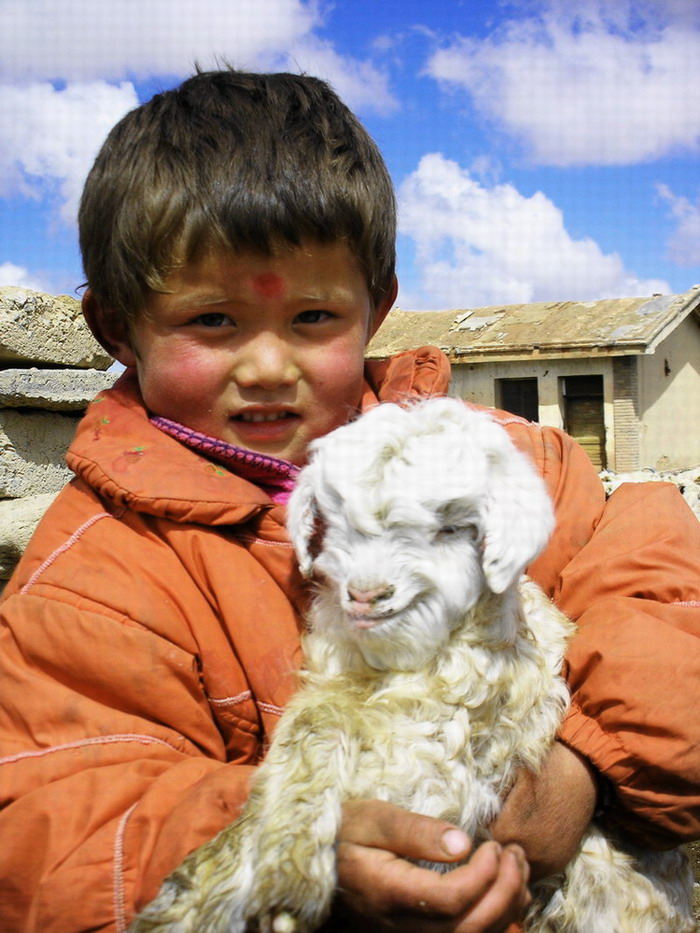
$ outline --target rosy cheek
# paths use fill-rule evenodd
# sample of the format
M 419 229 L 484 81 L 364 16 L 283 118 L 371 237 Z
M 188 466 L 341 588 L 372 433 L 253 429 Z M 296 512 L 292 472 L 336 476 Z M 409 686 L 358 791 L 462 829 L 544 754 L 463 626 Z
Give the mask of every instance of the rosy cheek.
M 206 360 L 196 353 L 178 352 L 155 361 L 142 375 L 142 389 L 147 403 L 152 409 L 171 417 L 180 409 L 207 407 L 211 407 L 211 398 L 215 393 L 214 384 L 216 380 Z
M 362 352 L 353 348 L 354 352 L 348 352 L 347 348 L 340 346 L 327 345 L 318 360 L 314 370 L 314 380 L 317 386 L 323 387 L 323 396 L 331 405 L 340 403 L 343 407 L 356 405 L 360 401 L 362 390 L 364 370 Z
M 252 284 L 253 290 L 262 297 L 267 298 L 279 298 L 283 296 L 286 290 L 286 286 L 283 278 L 274 273 L 264 273 L 252 278 Z

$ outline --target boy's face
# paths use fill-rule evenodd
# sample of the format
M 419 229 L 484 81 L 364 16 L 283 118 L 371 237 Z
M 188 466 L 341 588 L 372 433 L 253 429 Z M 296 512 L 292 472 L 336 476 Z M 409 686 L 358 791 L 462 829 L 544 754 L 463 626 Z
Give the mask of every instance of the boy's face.
M 130 345 L 120 343 L 118 356 L 123 363 L 135 366 L 147 409 L 200 432 L 249 449 L 300 464 L 304 462 L 309 442 L 347 421 L 360 402 L 363 379 L 363 360 L 366 343 L 389 309 L 391 300 L 374 314 L 365 280 L 358 263 L 345 244 L 323 245 L 312 243 L 271 256 L 215 250 L 202 260 L 175 270 L 165 281 L 169 294 L 155 293 L 132 331 Z

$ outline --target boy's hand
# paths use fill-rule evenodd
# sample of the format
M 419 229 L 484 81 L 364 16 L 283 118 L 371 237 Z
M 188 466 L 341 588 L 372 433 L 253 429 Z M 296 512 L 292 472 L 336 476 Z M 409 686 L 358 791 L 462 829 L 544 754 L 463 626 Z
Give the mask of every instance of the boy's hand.
M 584 758 L 563 744 L 556 742 L 536 775 L 524 770 L 520 772 L 500 814 L 491 827 L 494 838 L 503 844 L 516 842 L 525 850 L 535 881 L 563 870 L 575 853 L 586 829 L 592 818 L 596 803 L 597 787 L 593 771 Z
M 412 813 L 376 799 L 346 803 L 338 844 L 337 861 L 340 897 L 353 914 L 363 916 L 363 925 L 368 931 L 393 930 L 421 933 L 505 933 L 509 926 L 521 918 L 530 898 L 527 888 L 529 869 L 519 846 L 502 847 L 494 842 L 485 843 L 476 850 L 468 863 L 442 875 L 416 865 L 406 859 L 421 859 L 450 863 L 462 861 L 472 849 L 468 837 L 449 823 Z

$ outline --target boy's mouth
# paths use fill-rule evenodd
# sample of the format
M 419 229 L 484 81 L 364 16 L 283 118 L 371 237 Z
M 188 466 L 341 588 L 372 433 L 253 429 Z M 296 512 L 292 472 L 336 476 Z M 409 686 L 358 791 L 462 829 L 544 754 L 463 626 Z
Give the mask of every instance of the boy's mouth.
M 303 419 L 300 414 L 292 410 L 252 408 L 238 412 L 232 416 L 231 423 L 236 435 L 243 446 L 260 449 L 267 449 L 269 444 L 275 445 L 288 442 L 291 435 L 297 431 Z
M 241 412 L 240 414 L 233 416 L 233 420 L 246 423 L 253 423 L 274 422 L 297 417 L 294 413 L 286 411 L 272 412 L 251 411 L 247 412 Z

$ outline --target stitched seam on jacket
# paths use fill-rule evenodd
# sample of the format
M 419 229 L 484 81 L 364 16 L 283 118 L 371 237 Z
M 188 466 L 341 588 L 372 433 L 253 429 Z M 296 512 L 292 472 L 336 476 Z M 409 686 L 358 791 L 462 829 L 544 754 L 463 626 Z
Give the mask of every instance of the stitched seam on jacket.
M 115 918 L 117 933 L 126 933 L 127 927 L 125 905 L 124 862 L 124 839 L 127 822 L 138 803 L 134 803 L 122 816 L 119 822 L 115 838 L 114 855 L 113 883 L 114 887 L 113 893 Z
M 222 707 L 229 706 L 236 706 L 245 701 L 253 699 L 252 691 L 248 690 L 238 695 L 233 697 L 217 699 L 209 698 L 209 702 L 214 706 L 218 706 Z M 275 715 L 281 716 L 283 711 L 281 707 L 269 703 L 256 701 L 256 705 L 259 710 Z
M 242 543 L 249 544 L 258 544 L 267 547 L 280 547 L 288 549 L 294 548 L 291 542 L 281 541 L 272 541 L 251 535 L 241 534 L 237 536 Z
M 15 763 L 27 759 L 40 757 L 58 752 L 96 745 L 135 742 L 142 744 L 158 744 L 175 751 L 181 751 L 176 746 L 162 739 L 152 736 L 137 734 L 113 734 L 115 735 L 100 736 L 79 740 L 54 746 L 44 749 L 17 753 L 0 759 L 0 765 Z
M 496 423 L 503 426 L 514 424 L 541 431 L 542 427 L 539 423 L 527 421 L 526 419 L 516 416 L 510 418 L 502 419 L 491 415 L 491 420 Z
M 208 698 L 211 705 L 218 706 L 234 706 L 246 701 L 252 699 L 252 690 L 247 690 L 233 697 L 231 697 L 217 699 L 213 698 Z
M 83 523 L 65 542 L 54 550 L 44 561 L 30 577 L 26 584 L 22 587 L 20 591 L 22 595 L 26 594 L 37 581 L 42 574 L 51 566 L 56 559 L 77 543 L 84 533 L 98 521 L 104 518 L 112 518 L 111 514 L 106 512 L 102 512 L 94 515 Z

